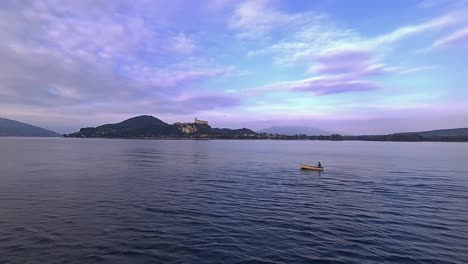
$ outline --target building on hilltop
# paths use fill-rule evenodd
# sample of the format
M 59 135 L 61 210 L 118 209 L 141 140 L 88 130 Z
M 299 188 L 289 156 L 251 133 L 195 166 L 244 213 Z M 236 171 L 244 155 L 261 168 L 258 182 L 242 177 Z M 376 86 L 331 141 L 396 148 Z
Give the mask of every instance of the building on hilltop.
M 208 125 L 208 121 L 201 120 L 197 118 L 195 118 L 195 124 L 199 124 Z
M 197 124 L 208 125 L 208 121 L 206 121 L 195 118 L 195 119 L 194 123 L 184 122 L 175 122 L 174 125 L 176 125 L 181 132 L 185 134 L 193 134 L 197 132 L 198 130 L 196 126 Z

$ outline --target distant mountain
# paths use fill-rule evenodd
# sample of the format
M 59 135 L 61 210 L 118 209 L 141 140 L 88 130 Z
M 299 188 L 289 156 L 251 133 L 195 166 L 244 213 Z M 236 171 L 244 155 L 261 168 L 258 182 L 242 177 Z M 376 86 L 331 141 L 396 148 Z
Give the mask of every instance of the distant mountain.
M 0 136 L 6 136 L 29 137 L 60 137 L 61 135 L 55 132 L 48 130 L 35 126 L 17 121 L 4 118 L 0 118 Z
M 411 132 L 397 133 L 385 135 L 372 135 L 350 136 L 344 136 L 343 139 L 346 140 L 354 140 L 377 141 L 401 141 L 406 142 L 432 141 L 447 142 L 468 142 L 468 128 L 458 128 L 454 129 L 444 129 L 427 131 L 417 132 Z
M 419 135 L 423 137 L 434 137 L 436 136 L 441 137 L 462 136 L 468 136 L 468 128 L 456 128 L 454 129 L 443 129 L 426 131 L 418 132 L 414 132 L 396 133 L 396 135 L 404 135 L 415 134 Z
M 273 127 L 266 128 L 259 131 L 258 130 L 259 133 L 276 134 L 292 136 L 295 135 L 300 135 L 304 134 L 310 136 L 330 135 L 333 133 L 326 131 L 317 128 L 301 126 L 271 126 Z
M 143 115 L 131 118 L 122 122 L 114 124 L 108 124 L 96 127 L 81 128 L 80 131 L 67 135 L 67 137 L 106 137 L 110 138 L 114 137 L 123 138 L 166 138 L 164 137 L 175 138 L 183 137 L 192 138 L 250 138 L 257 134 L 253 131 L 245 128 L 241 129 L 212 128 L 207 122 L 199 120 L 192 123 L 181 123 L 169 124 L 164 122 L 159 119 L 152 116 Z

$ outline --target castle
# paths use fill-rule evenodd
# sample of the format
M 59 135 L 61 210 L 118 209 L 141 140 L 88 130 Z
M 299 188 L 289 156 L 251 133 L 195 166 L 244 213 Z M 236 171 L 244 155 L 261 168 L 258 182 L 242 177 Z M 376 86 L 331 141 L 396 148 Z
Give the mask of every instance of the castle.
M 197 118 L 195 118 L 195 123 L 197 124 L 201 124 L 208 125 L 208 121 L 201 120 Z
M 208 121 L 198 119 L 196 117 L 194 123 L 184 122 L 179 122 L 173 123 L 178 126 L 181 131 L 186 134 L 192 134 L 197 132 L 197 128 L 194 124 L 208 125 Z

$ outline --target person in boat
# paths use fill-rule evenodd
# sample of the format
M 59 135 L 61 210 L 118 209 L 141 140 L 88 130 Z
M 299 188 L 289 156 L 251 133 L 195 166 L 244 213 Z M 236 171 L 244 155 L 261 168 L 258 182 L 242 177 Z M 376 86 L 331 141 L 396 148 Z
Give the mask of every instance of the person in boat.
M 319 161 L 317 166 L 318 168 L 322 168 L 322 165 L 320 161 Z

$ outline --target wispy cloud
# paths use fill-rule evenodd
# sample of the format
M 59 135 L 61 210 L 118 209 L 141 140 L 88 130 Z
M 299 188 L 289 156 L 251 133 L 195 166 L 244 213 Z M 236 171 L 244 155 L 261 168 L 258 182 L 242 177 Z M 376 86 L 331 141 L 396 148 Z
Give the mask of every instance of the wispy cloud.
M 368 46 L 373 47 L 378 47 L 379 45 L 390 44 L 408 37 L 425 32 L 431 30 L 435 30 L 450 26 L 459 23 L 464 18 L 461 13 L 452 13 L 438 17 L 428 21 L 424 22 L 418 24 L 408 25 L 398 28 L 391 32 L 370 39 L 366 41 Z
M 114 104 L 112 111 L 123 112 L 133 112 L 136 106 L 153 105 L 148 110 L 161 114 L 177 111 L 174 105 L 195 111 L 220 107 L 229 107 L 237 103 L 238 99 L 231 95 L 214 95 L 202 88 L 203 83 L 209 79 L 226 76 L 233 71 L 233 67 L 219 65 L 195 54 L 200 49 L 192 35 L 179 30 L 162 29 L 142 12 L 133 12 L 133 9 L 140 9 L 140 3 L 127 9 L 125 2 L 73 2 L 36 1 L 32 3 L 18 2 L 5 5 L 5 9 L 0 10 L 0 36 L 3 40 L 0 44 L 0 91 L 2 103 L 27 105 L 31 109 L 58 109 L 89 108 L 98 111 L 107 111 L 109 103 Z M 185 100 L 177 100 L 182 95 L 187 96 Z M 213 99 L 213 103 L 209 103 L 207 98 Z
M 468 20 L 463 11 L 451 11 L 451 12 L 429 20 L 419 23 L 402 26 L 390 32 L 372 37 L 365 37 L 354 30 L 335 25 L 331 19 L 325 16 L 312 13 L 307 13 L 291 15 L 291 17 L 300 17 L 301 24 L 293 24 L 294 20 L 290 20 L 290 24 L 288 28 L 290 31 L 288 35 L 275 41 L 270 45 L 261 49 L 250 51 L 247 55 L 252 56 L 270 54 L 275 55 L 275 63 L 287 65 L 290 64 L 303 63 L 312 57 L 317 56 L 325 51 L 356 50 L 364 50 L 378 54 L 386 53 L 385 49 L 397 42 L 416 35 L 431 31 L 436 31 L 445 28 L 449 28 L 455 25 L 463 23 Z
M 232 29 L 238 31 L 239 36 L 249 38 L 257 38 L 262 37 L 269 33 L 273 30 L 280 26 L 288 23 L 294 20 L 294 16 L 288 14 L 274 9 L 272 6 L 272 1 L 266 0 L 256 0 L 252 1 L 245 1 L 239 4 L 235 9 L 233 14 L 228 21 L 228 26 Z
M 448 35 L 436 40 L 433 44 L 432 46 L 433 48 L 446 47 L 453 47 L 468 48 L 468 27 L 464 27 L 464 28 L 458 30 Z
M 310 93 L 317 96 L 345 93 L 354 92 L 358 92 L 375 90 L 383 88 L 382 86 L 375 82 L 363 80 L 352 79 L 345 76 L 331 75 L 333 76 L 326 76 L 314 77 L 296 81 L 283 82 L 276 84 L 263 87 L 257 88 L 257 92 L 295 92 Z
M 181 33 L 171 38 L 171 40 L 168 44 L 167 50 L 182 54 L 190 54 L 196 50 L 196 45 L 194 40 L 190 38 L 185 34 Z
M 278 19 L 283 22 L 276 26 L 289 29 L 289 33 L 284 36 L 280 34 L 273 34 L 269 45 L 260 49 L 251 51 L 247 54 L 251 57 L 268 55 L 273 56 L 273 60 L 276 64 L 285 66 L 298 65 L 307 67 L 306 73 L 313 75 L 313 77 L 300 80 L 280 83 L 266 88 L 273 91 L 310 92 L 315 95 L 326 95 L 377 90 L 383 87 L 376 78 L 384 75 L 397 74 L 409 74 L 436 69 L 431 65 L 419 65 L 403 67 L 398 63 L 390 66 L 386 60 L 400 41 L 428 32 L 437 33 L 463 23 L 467 19 L 460 10 L 448 12 L 439 16 L 417 23 L 401 26 L 389 32 L 372 36 L 364 36 L 357 31 L 335 24 L 330 17 L 313 13 L 299 13 L 293 14 L 281 13 L 281 17 L 288 17 L 289 19 Z M 465 42 L 466 32 L 462 30 L 439 41 L 434 45 L 445 45 L 456 42 L 461 45 Z M 271 33 L 276 29 L 272 28 Z
M 290 18 L 287 23 L 281 24 L 281 33 L 275 35 L 275 38 L 264 47 L 259 49 L 249 51 L 248 56 L 253 57 L 267 55 L 274 55 L 273 60 L 276 65 L 290 65 L 303 62 L 325 50 L 342 49 L 356 49 L 362 47 L 361 43 L 362 39 L 357 33 L 350 29 L 342 28 L 334 24 L 332 20 L 325 15 L 309 12 L 289 16 Z
M 439 68 L 440 67 L 436 65 L 432 65 L 430 66 L 424 66 L 420 67 L 406 68 L 398 69 L 398 72 L 401 74 L 409 74 L 422 72 L 426 71 L 430 71 L 435 70 Z
M 342 49 L 344 50 L 331 50 L 325 51 L 318 55 L 310 58 L 310 59 L 316 63 L 309 68 L 309 72 L 313 74 L 339 74 L 354 78 L 367 76 L 380 75 L 386 73 L 392 72 L 394 69 L 387 67 L 378 60 L 371 51 L 353 49 L 348 50 Z
M 171 65 L 165 68 L 148 67 L 143 65 L 126 68 L 126 74 L 144 86 L 157 90 L 164 89 L 169 89 L 182 88 L 186 89 L 189 88 L 193 88 L 193 85 L 198 85 L 205 80 L 216 77 L 227 76 L 235 70 L 231 67 L 227 67 L 223 68 L 219 67 L 203 68 L 202 67 L 193 69 L 175 67 Z

